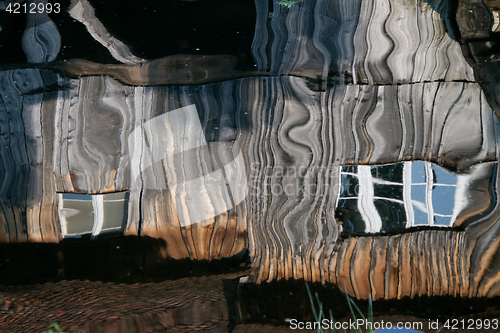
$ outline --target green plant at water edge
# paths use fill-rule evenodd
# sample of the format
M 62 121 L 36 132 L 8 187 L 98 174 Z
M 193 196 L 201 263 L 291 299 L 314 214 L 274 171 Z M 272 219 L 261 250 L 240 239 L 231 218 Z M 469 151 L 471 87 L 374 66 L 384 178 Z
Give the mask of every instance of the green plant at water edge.
M 364 322 L 367 322 L 367 321 L 362 312 L 352 299 L 349 296 L 346 291 L 346 296 L 348 303 L 350 311 L 355 321 L 357 321 L 357 319 L 355 313 L 353 309 L 353 306 L 359 314 L 361 318 L 362 318 Z M 368 312 L 369 310 L 368 318 L 368 322 L 373 322 L 373 312 L 371 296 L 369 297 L 369 301 Z M 373 329 L 369 329 L 369 333 L 373 333 Z M 360 333 L 362 333 L 361 329 L 358 328 L 359 332 Z
M 290 8 L 293 4 L 298 3 L 304 0 L 295 0 L 297 1 L 289 0 L 282 0 L 278 2 L 276 2 L 280 5 L 284 7 Z
M 49 325 L 51 326 L 50 327 L 55 329 L 55 330 L 54 332 L 51 328 L 49 331 L 45 331 L 41 333 L 64 333 L 61 329 L 57 323 L 53 323 Z
M 315 293 L 315 297 L 318 305 L 318 311 L 316 310 L 313 298 L 308 285 L 307 282 L 305 285 L 306 287 L 314 317 L 315 321 L 316 322 L 320 322 L 327 317 L 324 316 L 323 307 L 323 305 L 319 298 L 317 293 Z M 322 327 L 318 328 L 318 333 L 320 333 L 324 332 Z M 331 310 L 330 311 L 330 320 L 333 320 L 333 316 Z M 334 328 L 332 332 L 336 332 Z
M 369 298 L 368 311 L 368 321 L 359 308 L 346 292 L 346 297 L 351 314 L 355 322 L 357 319 L 356 314 L 354 310 L 358 312 L 361 318 L 366 322 L 373 322 L 373 307 L 371 297 Z M 307 282 L 305 285 L 309 298 L 315 321 L 321 323 L 322 319 L 327 319 L 323 310 L 323 305 L 319 298 L 318 294 L 315 293 L 316 302 L 317 302 L 318 309 L 316 309 L 314 302 L 313 297 L 309 288 Z M 333 315 L 331 310 L 329 310 L 329 316 L 331 321 L 335 322 Z M 323 330 L 320 326 L 317 331 L 319 333 L 327 333 L 328 331 Z M 358 332 L 362 333 L 362 331 L 358 326 Z M 373 333 L 373 329 L 369 329 L 369 333 Z M 334 327 L 330 332 L 335 332 Z

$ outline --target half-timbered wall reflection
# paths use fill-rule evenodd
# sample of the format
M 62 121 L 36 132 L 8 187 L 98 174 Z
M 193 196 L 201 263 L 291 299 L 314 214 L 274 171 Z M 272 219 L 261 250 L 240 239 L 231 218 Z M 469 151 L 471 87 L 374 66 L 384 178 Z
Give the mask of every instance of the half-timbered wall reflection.
M 331 0 L 305 1 L 288 9 L 256 0 L 257 22 L 252 51 L 259 72 L 236 71 L 237 58 L 225 55 L 174 55 L 146 61 L 135 57 L 117 40 L 106 44 L 124 64 L 102 64 L 72 59 L 20 69 L 5 69 L 0 72 L 0 166 L 0 240 L 5 243 L 59 243 L 65 235 L 106 229 L 107 202 L 104 196 L 128 192 L 123 234 L 130 237 L 148 237 L 158 244 L 157 262 L 164 265 L 169 259 L 212 260 L 235 258 L 248 251 L 252 265 L 251 282 L 296 279 L 335 284 L 357 298 L 397 298 L 420 295 L 496 296 L 500 291 L 499 268 L 496 261 L 498 242 L 497 162 L 500 125 L 455 35 L 445 29 L 448 23 L 439 8 L 448 2 L 405 1 Z M 177 110 L 194 106 L 190 111 L 195 123 L 172 122 L 151 132 L 152 119 L 168 119 Z M 191 140 L 197 142 L 188 160 L 165 153 L 163 144 L 188 145 Z M 222 169 L 226 175 L 196 182 L 196 195 L 189 196 L 184 184 Z M 74 210 L 89 211 L 85 227 L 71 230 Z M 82 201 L 72 206 L 69 195 L 94 196 L 92 207 Z M 70 14 L 79 18 L 77 10 L 92 12 L 83 0 Z M 195 124 L 196 130 L 174 138 L 174 133 Z M 244 184 L 245 190 L 232 197 L 228 194 Z M 97 25 L 97 15 L 84 22 Z M 140 140 L 129 140 L 138 131 Z M 356 183 L 358 194 L 349 190 Z M 216 153 L 207 149 L 220 145 Z M 92 37 L 100 31 L 90 29 Z

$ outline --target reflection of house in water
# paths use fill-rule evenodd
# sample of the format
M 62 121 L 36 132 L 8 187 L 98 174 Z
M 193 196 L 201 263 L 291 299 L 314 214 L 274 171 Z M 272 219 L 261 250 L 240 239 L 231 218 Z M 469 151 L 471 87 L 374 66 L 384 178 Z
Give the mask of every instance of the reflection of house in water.
M 441 18 L 426 1 L 309 0 L 288 9 L 275 5 L 271 12 L 267 1 L 256 0 L 257 22 L 252 51 L 260 76 L 234 70 L 235 58 L 226 56 L 175 56 L 143 63 L 113 39 L 102 41 L 123 64 L 102 65 L 83 61 L 50 64 L 39 68 L 0 71 L 1 116 L 0 241 L 4 243 L 63 243 L 60 256 L 55 249 L 54 275 L 68 274 L 69 256 L 67 246 L 91 247 L 95 244 L 112 244 L 106 237 L 63 239 L 72 234 L 104 235 L 105 230 L 119 227 L 124 206 L 123 240 L 141 239 L 132 245 L 113 246 L 113 260 L 128 263 L 137 277 L 145 277 L 158 266 L 168 266 L 170 259 L 212 260 L 237 258 L 248 250 L 253 266 L 251 281 L 299 279 L 336 285 L 357 298 L 387 299 L 421 295 L 494 296 L 500 294 L 500 273 L 496 257 L 500 241 L 497 167 L 500 126 L 457 42 L 450 37 Z M 152 165 L 150 180 L 166 186 L 147 187 L 142 177 L 137 185 L 132 179 L 134 160 L 130 134 L 157 117 L 194 104 L 202 131 L 183 133 L 203 143 L 189 151 L 194 160 L 163 161 Z M 216 196 L 208 189 L 212 183 L 196 183 L 204 205 L 194 199 L 184 185 L 190 173 L 199 175 L 212 160 L 220 171 L 236 154 L 240 147 L 247 173 L 260 192 L 237 204 L 235 198 Z M 192 225 L 178 216 L 192 216 L 208 204 L 218 214 Z M 143 153 L 166 138 L 160 132 L 139 143 Z M 215 154 L 199 148 L 215 141 L 227 148 Z M 267 177 L 266 170 L 308 170 L 305 174 L 288 173 Z M 73 14 L 91 27 L 97 16 Z M 226 177 L 241 185 L 245 180 L 227 171 Z M 400 229 L 421 226 L 433 227 L 399 234 Z M 359 237 L 353 233 L 389 233 Z M 182 147 L 184 137 L 171 141 Z M 343 222 L 344 234 L 339 230 L 337 219 Z M 287 188 L 274 195 L 273 188 Z M 94 260 L 107 260 L 103 254 Z M 350 187 L 356 182 L 358 193 Z

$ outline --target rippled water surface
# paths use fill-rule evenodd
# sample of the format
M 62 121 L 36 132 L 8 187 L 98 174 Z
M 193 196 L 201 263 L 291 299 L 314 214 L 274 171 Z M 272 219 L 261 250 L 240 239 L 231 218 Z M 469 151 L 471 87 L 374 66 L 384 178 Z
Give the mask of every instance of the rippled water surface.
M 302 327 L 317 331 L 313 324 L 326 317 L 342 324 L 364 316 L 375 323 L 398 324 L 423 332 L 500 332 L 499 181 L 498 164 L 500 136 L 499 65 L 500 2 L 496 1 L 399 0 L 336 0 L 266 1 L 187 0 L 136 2 L 83 0 L 59 1 L 32 0 L 23 2 L 0 1 L 0 267 L 0 332 L 40 332 L 57 322 L 65 332 L 162 332 L 172 330 L 222 332 L 283 332 Z M 328 322 L 328 328 L 354 330 Z

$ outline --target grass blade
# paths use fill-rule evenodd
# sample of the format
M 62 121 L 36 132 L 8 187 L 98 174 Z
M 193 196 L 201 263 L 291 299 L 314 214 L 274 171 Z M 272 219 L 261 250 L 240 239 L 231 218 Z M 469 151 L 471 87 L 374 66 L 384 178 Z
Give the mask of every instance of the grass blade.
M 313 313 L 313 315 L 316 321 L 318 319 L 318 315 L 315 308 L 314 303 L 311 292 L 310 291 L 308 284 L 307 283 L 305 284 L 306 288 L 309 298 L 311 306 Z

